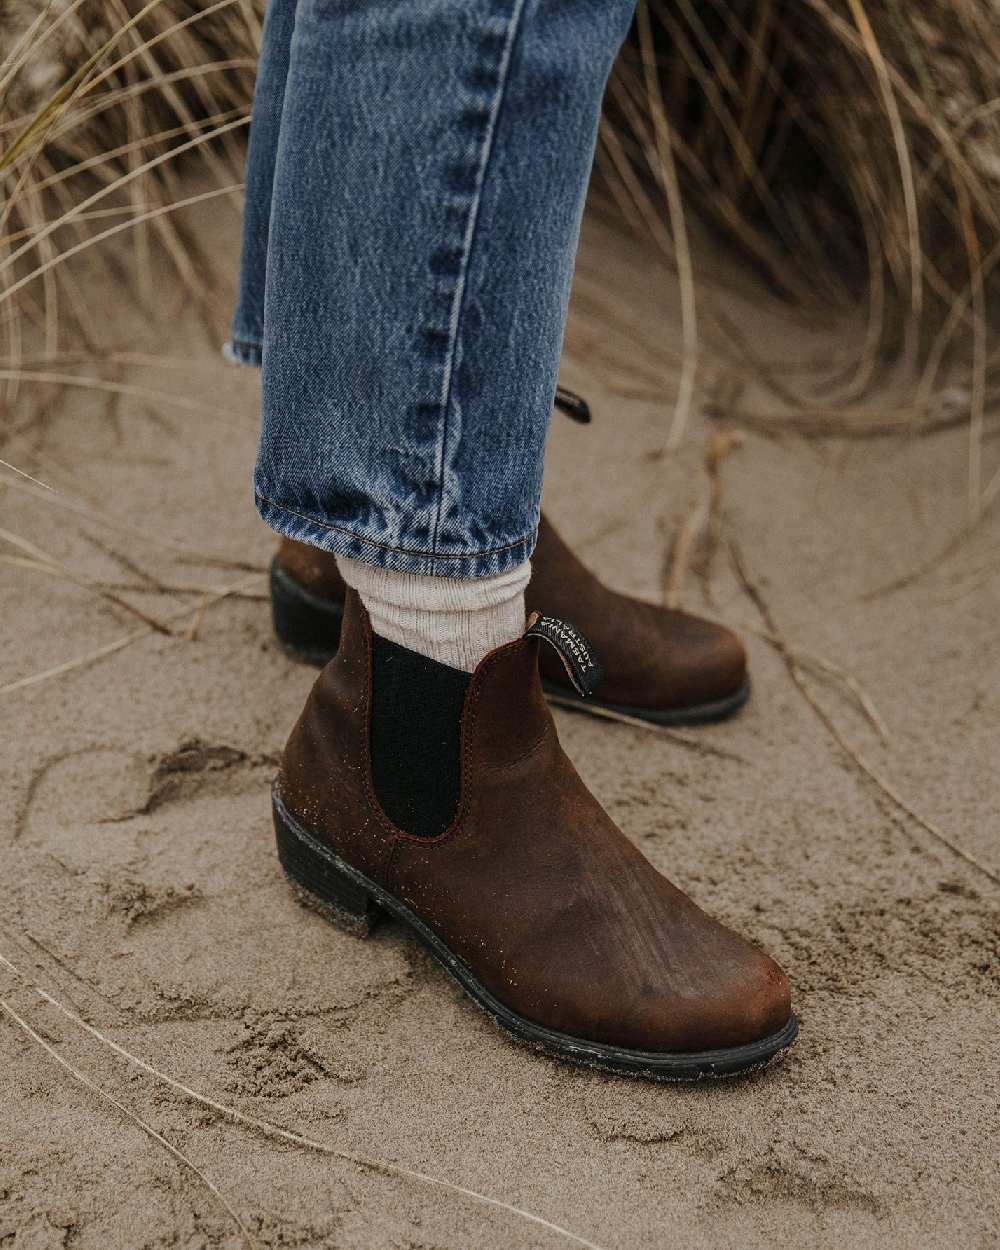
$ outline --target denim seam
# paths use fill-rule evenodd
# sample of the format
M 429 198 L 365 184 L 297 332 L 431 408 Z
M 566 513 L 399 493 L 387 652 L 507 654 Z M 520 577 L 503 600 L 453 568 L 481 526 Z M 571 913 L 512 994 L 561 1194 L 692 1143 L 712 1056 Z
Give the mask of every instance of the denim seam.
M 438 497 L 431 545 L 434 550 L 426 555 L 436 558 L 445 490 L 444 474 L 454 365 L 466 289 L 466 280 L 475 238 L 483 189 L 493 149 L 497 124 L 506 91 L 514 45 L 519 31 L 526 0 L 515 0 L 508 22 L 507 34 L 497 71 L 498 80 L 482 145 L 474 192 L 464 238 L 461 265 L 453 298 L 440 398 L 442 416 L 438 462 Z
M 447 560 L 472 560 L 481 557 L 499 554 L 530 542 L 534 532 L 502 546 L 468 553 L 446 553 L 396 546 L 378 541 L 345 527 L 321 520 L 277 503 L 265 495 L 259 489 L 254 492 L 260 500 L 279 511 L 323 528 L 343 534 L 360 542 L 365 543 L 383 550 L 400 554 Z

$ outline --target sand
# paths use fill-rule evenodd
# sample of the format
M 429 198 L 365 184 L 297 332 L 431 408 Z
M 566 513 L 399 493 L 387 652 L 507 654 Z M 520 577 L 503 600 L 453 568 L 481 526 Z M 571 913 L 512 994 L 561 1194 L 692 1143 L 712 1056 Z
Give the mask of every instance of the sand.
M 366 942 L 339 933 L 299 906 L 276 868 L 267 783 L 314 674 L 277 649 L 261 592 L 273 539 L 253 514 L 247 482 L 256 443 L 257 379 L 220 362 L 228 283 L 202 312 L 162 274 L 155 313 L 141 313 L 111 284 L 96 332 L 116 350 L 168 356 L 169 362 L 68 369 L 160 395 L 52 388 L 40 422 L 3 454 L 64 492 L 52 499 L 13 486 L 0 491 L 0 522 L 86 578 L 138 586 L 144 573 L 174 585 L 250 588 L 254 595 L 210 604 L 187 639 L 198 598 L 128 589 L 123 597 L 161 619 L 192 605 L 171 636 L 151 632 L 97 661 L 3 695 L 0 945 L 0 997 L 58 1054 L 159 1132 L 214 1184 L 263 1246 L 383 1250 L 541 1250 L 574 1244 L 561 1232 L 442 1187 L 313 1152 L 233 1122 L 135 1068 L 36 994 L 36 984 L 118 1044 L 211 1099 L 349 1152 L 390 1162 L 522 1208 L 606 1250 L 997 1246 L 998 1242 L 998 940 L 1000 676 L 1000 517 L 987 518 L 951 557 L 894 592 L 871 593 L 921 568 L 959 526 L 965 507 L 965 432 L 878 441 L 747 437 L 723 468 L 725 510 L 752 579 L 793 647 L 845 670 L 868 694 L 887 725 L 884 743 L 841 680 L 810 674 L 811 689 L 845 740 L 900 794 L 916 820 L 860 772 L 794 685 L 772 645 L 748 631 L 756 693 L 738 719 L 674 738 L 557 712 L 562 740 L 589 784 L 647 856 L 705 906 L 767 947 L 789 971 L 803 1032 L 788 1060 L 761 1076 L 696 1087 L 657 1086 L 560 1066 L 506 1040 L 411 939 L 387 924 Z M 663 456 L 672 350 L 681 341 L 670 278 L 594 220 L 586 228 L 563 380 L 592 398 L 594 425 L 553 422 L 546 506 L 591 565 L 621 589 L 658 598 L 669 537 L 691 503 L 704 497 L 705 418 L 696 415 L 681 453 Z M 77 1081 L 8 1015 L 0 1019 L 0 1247 L 12 1250 L 238 1247 L 240 1228 L 207 1184 L 124 1114 Z M 144 628 L 137 618 L 62 577 L 4 564 L 0 686 L 63 663 Z M 792 322 L 741 281 L 725 305 L 778 367 L 830 353 L 842 331 Z M 753 631 L 762 620 L 722 551 L 712 567 L 710 610 L 694 576 L 684 582 L 684 604 Z M 225 273 L 235 258 L 237 217 L 227 209 L 200 218 L 204 240 Z M 945 847 L 921 820 L 963 849 L 980 868 Z

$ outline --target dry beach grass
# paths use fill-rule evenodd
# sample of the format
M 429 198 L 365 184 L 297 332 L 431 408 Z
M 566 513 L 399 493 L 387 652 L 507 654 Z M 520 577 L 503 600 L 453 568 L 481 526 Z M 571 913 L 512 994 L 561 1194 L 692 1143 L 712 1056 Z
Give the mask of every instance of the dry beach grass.
M 1000 36 L 991 0 L 965 0 L 907 11 L 895 1 L 741 0 L 695 7 L 686 0 L 652 0 L 639 7 L 636 26 L 612 76 L 599 143 L 593 209 L 654 246 L 678 276 L 683 312 L 679 347 L 650 386 L 663 395 L 675 370 L 680 380 L 666 434 L 669 449 L 678 446 L 695 404 L 760 431 L 883 438 L 963 425 L 968 431 L 968 524 L 1000 495 L 1000 475 L 984 447 L 996 433 L 997 356 L 988 327 L 1000 262 L 998 57 Z M 263 10 L 260 0 L 1 0 L 0 5 L 0 188 L 0 360 L 10 464 L 25 467 L 16 445 L 36 406 L 87 364 L 85 386 L 115 386 L 114 372 L 74 259 L 97 242 L 100 258 L 143 306 L 152 299 L 153 250 L 162 251 L 190 300 L 203 309 L 212 270 L 195 230 L 185 229 L 177 206 L 239 196 L 242 150 Z M 736 257 L 802 316 L 844 323 L 839 351 L 790 372 L 765 359 L 727 310 Z M 193 166 L 207 174 L 194 197 L 181 189 Z M 692 258 L 706 239 L 717 263 Z M 744 400 L 749 381 L 760 395 L 754 406 Z
M 807 412 L 821 428 L 878 424 L 860 401 L 888 361 L 905 361 L 913 384 L 893 413 L 895 425 L 933 420 L 943 407 L 971 418 L 977 447 L 996 392 L 996 363 L 986 331 L 990 292 L 997 286 L 1000 115 L 997 103 L 999 34 L 991 0 L 933 3 L 911 12 L 893 0 L 865 5 L 862 0 L 728 0 L 697 7 L 685 0 L 654 0 L 640 7 L 636 27 L 611 80 L 597 161 L 600 184 L 620 221 L 652 240 L 677 269 L 686 301 L 681 406 L 689 404 L 699 377 L 699 340 L 728 349 L 740 368 L 766 378 L 776 403 Z M 180 198 L 177 165 L 204 161 L 219 195 L 240 179 L 239 139 L 249 104 L 262 7 L 260 0 L 151 0 L 4 0 L 1 5 L 0 120 L 5 229 L 2 244 L 7 275 L 21 280 L 50 264 L 43 274 L 4 296 L 19 306 L 3 323 L 16 356 L 24 318 L 42 331 L 45 355 L 55 357 L 90 327 L 86 300 L 60 256 L 85 238 L 119 229 L 125 236 L 102 254 L 148 297 L 152 241 L 165 248 L 182 281 L 197 296 L 202 268 L 196 237 L 181 237 L 170 207 Z M 856 350 L 810 388 L 773 377 L 691 265 L 688 217 L 753 263 L 776 293 L 800 306 L 842 311 L 864 298 L 866 331 Z M 973 462 L 972 510 L 997 492 Z M 959 360 L 959 382 L 946 366 Z

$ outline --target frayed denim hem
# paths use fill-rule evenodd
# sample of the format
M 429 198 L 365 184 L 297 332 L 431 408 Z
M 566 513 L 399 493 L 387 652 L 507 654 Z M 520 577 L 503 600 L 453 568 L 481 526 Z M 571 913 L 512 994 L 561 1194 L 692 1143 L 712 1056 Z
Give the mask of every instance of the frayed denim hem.
M 253 367 L 259 369 L 262 365 L 262 348 L 260 343 L 237 338 L 233 338 L 224 344 L 222 351 L 224 358 L 229 362 L 237 365 Z
M 266 498 L 258 491 L 255 496 L 258 512 L 266 524 L 283 536 L 333 553 L 396 572 L 463 579 L 485 577 L 508 572 L 531 558 L 537 538 L 537 530 L 514 542 L 492 550 L 459 554 L 426 552 L 394 545 L 359 534 L 345 527 L 315 519 L 283 507 Z

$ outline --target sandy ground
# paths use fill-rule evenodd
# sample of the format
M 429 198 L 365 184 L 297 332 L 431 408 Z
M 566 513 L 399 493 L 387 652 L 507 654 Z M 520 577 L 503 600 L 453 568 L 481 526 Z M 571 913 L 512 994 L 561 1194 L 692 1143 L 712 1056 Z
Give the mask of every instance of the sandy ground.
M 153 320 L 108 286 L 103 342 L 171 360 L 100 373 L 156 395 L 60 388 L 26 437 L 2 453 L 63 490 L 56 499 L 11 486 L 0 492 L 0 522 L 82 576 L 126 585 L 125 598 L 174 625 L 169 638 L 80 586 L 29 567 L 2 566 L 1 686 L 141 631 L 129 645 L 91 664 L 3 694 L 0 916 L 1 997 L 38 1037 L 0 1015 L 0 1246 L 7 1250 L 239 1247 L 240 1228 L 204 1181 L 44 1051 L 42 1042 L 150 1125 L 200 1169 L 264 1246 L 394 1250 L 541 1250 L 574 1244 L 560 1232 L 443 1187 L 307 1150 L 228 1119 L 131 1065 L 30 988 L 37 985 L 120 1045 L 211 1099 L 349 1152 L 394 1163 L 522 1208 L 602 1248 L 992 1247 L 1000 1243 L 997 907 L 1000 709 L 1000 520 L 992 517 L 945 562 L 896 591 L 870 594 L 922 565 L 958 526 L 965 504 L 964 432 L 921 439 L 810 441 L 749 436 L 722 472 L 728 524 L 780 630 L 798 650 L 843 668 L 877 706 L 888 731 L 883 743 L 841 679 L 810 675 L 810 688 L 845 739 L 921 819 L 905 814 L 844 754 L 766 640 L 748 632 L 756 685 L 752 705 L 732 723 L 671 738 L 560 712 L 560 734 L 587 781 L 649 858 L 708 908 L 768 946 L 790 972 L 803 1033 L 788 1061 L 760 1077 L 694 1088 L 645 1085 L 559 1066 L 507 1042 L 412 941 L 389 925 L 361 943 L 299 907 L 276 869 L 267 782 L 313 676 L 277 649 L 260 589 L 273 540 L 252 511 L 247 481 L 255 445 L 256 378 L 218 361 L 227 292 L 221 285 L 208 322 L 165 280 Z M 592 222 L 586 233 L 563 379 L 592 398 L 597 419 L 585 430 L 555 418 L 547 491 L 549 512 L 595 568 L 623 589 L 658 597 L 670 532 L 705 491 L 701 418 L 678 456 L 661 455 L 668 416 L 660 395 L 679 333 L 668 277 Z M 780 370 L 830 353 L 831 339 L 769 313 L 759 299 L 732 295 L 726 306 Z M 748 631 L 762 619 L 721 552 L 710 581 L 714 613 Z M 147 575 L 173 585 L 249 588 L 255 595 L 212 603 L 191 627 L 198 598 L 136 589 Z M 236 216 L 225 209 L 201 222 L 221 260 L 235 254 Z M 922 819 L 977 860 L 978 868 L 941 844 Z M 700 583 L 687 579 L 684 603 L 702 608 Z

